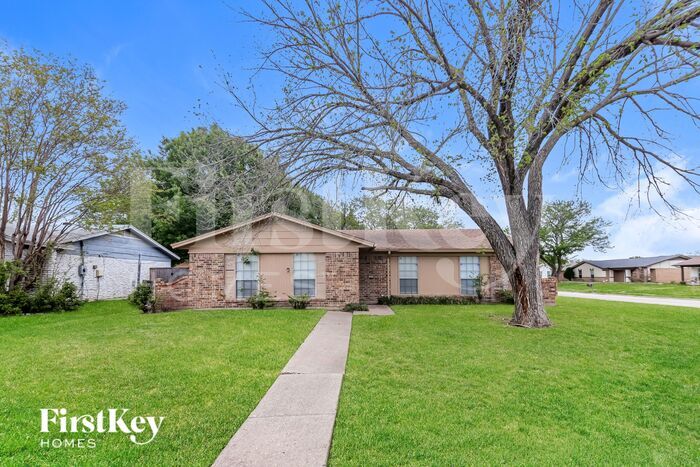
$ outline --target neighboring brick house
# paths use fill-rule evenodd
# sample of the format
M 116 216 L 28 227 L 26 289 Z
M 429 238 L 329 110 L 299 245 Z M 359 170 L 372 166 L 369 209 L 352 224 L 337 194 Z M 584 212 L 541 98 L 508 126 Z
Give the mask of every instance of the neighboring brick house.
M 190 274 L 170 282 L 156 280 L 156 292 L 170 308 L 215 308 L 247 306 L 246 298 L 264 286 L 280 304 L 286 303 L 289 295 L 310 294 L 314 306 L 337 307 L 353 302 L 375 303 L 381 295 L 476 295 L 477 277 L 482 278 L 482 289 L 486 300 L 494 300 L 498 291 L 509 286 L 501 266 L 482 232 L 476 229 L 390 230 L 334 230 L 318 226 L 286 215 L 271 213 L 255 219 L 173 244 L 173 248 L 189 250 Z
M 680 268 L 676 267 L 681 261 L 689 259 L 687 255 L 672 255 L 649 257 L 638 257 L 604 260 L 586 260 L 575 263 L 570 266 L 574 272 L 574 280 L 590 282 L 652 282 L 663 283 L 678 282 L 682 281 Z

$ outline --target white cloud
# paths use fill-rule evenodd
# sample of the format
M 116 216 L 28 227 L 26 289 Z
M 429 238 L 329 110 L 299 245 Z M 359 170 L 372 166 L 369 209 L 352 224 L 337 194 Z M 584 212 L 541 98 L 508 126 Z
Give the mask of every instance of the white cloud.
M 613 248 L 604 253 L 595 252 L 587 248 L 580 256 L 588 259 L 606 258 L 621 258 L 633 256 L 652 256 L 677 253 L 700 254 L 700 197 L 684 180 L 669 169 L 664 169 L 658 173 L 666 182 L 664 196 L 682 211 L 681 215 L 674 215 L 665 207 L 658 194 L 650 196 L 651 204 L 656 207 L 659 213 L 654 212 L 645 200 L 644 194 L 641 203 L 637 198 L 637 185 L 632 185 L 609 197 L 594 208 L 594 213 L 612 222 L 611 241 Z
M 121 43 L 113 46 L 108 50 L 104 57 L 105 66 L 109 67 L 119 56 L 124 49 L 130 44 L 126 43 Z

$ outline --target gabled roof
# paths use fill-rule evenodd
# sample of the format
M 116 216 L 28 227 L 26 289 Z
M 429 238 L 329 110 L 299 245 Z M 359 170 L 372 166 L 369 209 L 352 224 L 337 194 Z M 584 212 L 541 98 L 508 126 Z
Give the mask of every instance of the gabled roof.
M 168 249 L 137 228 L 131 225 L 118 225 L 109 230 L 99 230 L 93 231 L 82 229 L 77 229 L 71 232 L 61 241 L 61 245 L 64 245 L 119 232 L 129 231 L 139 238 L 165 254 L 175 260 L 180 260 L 179 256 Z
M 418 252 L 425 251 L 461 251 L 492 250 L 490 244 L 481 230 L 476 229 L 389 229 L 387 230 L 343 230 L 342 232 L 363 238 L 374 243 L 377 250 L 396 251 L 414 251 Z
M 138 237 L 145 241 L 171 258 L 178 261 L 180 257 L 159 243 L 143 232 L 131 225 L 115 225 L 112 229 L 106 230 L 89 230 L 78 227 L 74 228 L 60 239 L 59 247 L 84 240 L 94 238 L 113 233 L 125 231 L 130 231 Z M 5 234 L 5 238 L 8 242 L 12 240 L 11 236 L 15 226 L 8 224 Z M 30 245 L 30 242 L 26 242 L 26 245 Z M 53 238 L 57 237 L 54 234 Z
M 358 236 L 353 235 L 346 232 L 327 228 L 290 216 L 274 212 L 259 216 L 250 220 L 220 229 L 209 232 L 195 237 L 171 244 L 172 248 L 182 248 L 193 244 L 202 240 L 226 233 L 234 231 L 249 225 L 276 218 L 300 225 L 338 237 L 369 247 L 374 247 L 373 243 Z
M 678 258 L 683 259 L 688 259 L 689 257 L 685 255 L 675 254 L 677 255 L 672 255 L 648 257 L 625 258 L 621 259 L 599 260 L 583 260 L 570 267 L 574 268 L 585 263 L 603 269 L 627 269 L 643 267 L 648 267 L 661 262 Z
M 700 266 L 700 256 L 695 256 L 697 257 L 691 257 L 691 258 L 680 262 L 674 265 L 674 266 L 678 267 L 685 266 Z

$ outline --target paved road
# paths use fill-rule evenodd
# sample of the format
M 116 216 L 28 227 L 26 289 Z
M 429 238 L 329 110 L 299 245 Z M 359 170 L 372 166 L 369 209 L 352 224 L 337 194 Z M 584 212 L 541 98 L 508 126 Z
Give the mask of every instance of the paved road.
M 564 297 L 570 297 L 590 299 L 622 302 L 671 306 L 689 307 L 694 308 L 700 308 L 700 300 L 692 299 L 640 296 L 623 295 L 611 294 L 585 293 L 577 292 L 559 291 L 557 295 Z

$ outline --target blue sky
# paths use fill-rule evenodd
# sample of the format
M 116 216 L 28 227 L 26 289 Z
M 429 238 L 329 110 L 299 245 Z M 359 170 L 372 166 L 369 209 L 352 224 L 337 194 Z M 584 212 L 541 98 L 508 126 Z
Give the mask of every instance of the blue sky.
M 215 119 L 234 133 L 245 133 L 252 128 L 246 117 L 232 105 L 231 98 L 219 86 L 221 70 L 225 69 L 244 87 L 257 62 L 258 50 L 269 40 L 264 31 L 242 19 L 238 11 L 248 2 L 194 1 L 135 1 L 103 2 L 78 0 L 55 2 L 30 0 L 18 1 L 0 0 L 0 39 L 11 47 L 33 48 L 63 56 L 70 55 L 94 68 L 112 96 L 125 102 L 128 108 L 122 121 L 143 150 L 156 151 L 161 137 L 177 135 L 181 131 Z M 700 253 L 700 198 L 682 184 L 669 176 L 671 197 L 693 217 L 680 219 L 662 218 L 632 200 L 632 191 L 606 189 L 595 185 L 582 187 L 581 194 L 593 203 L 596 213 L 615 223 L 611 235 L 614 248 L 606 254 L 585 251 L 583 256 L 589 258 L 676 253 Z M 573 166 L 560 167 L 560 161 L 553 157 L 546 167 L 545 197 L 549 199 L 570 199 L 576 195 L 576 173 Z M 699 165 L 698 145 L 700 138 L 699 131 L 678 120 L 679 133 L 673 148 L 692 165 Z M 279 94 L 279 82 L 257 82 L 258 93 L 266 99 Z M 507 219 L 497 200 L 488 202 L 500 221 Z M 458 215 L 468 227 L 472 222 Z M 492 188 L 485 193 L 496 193 Z

